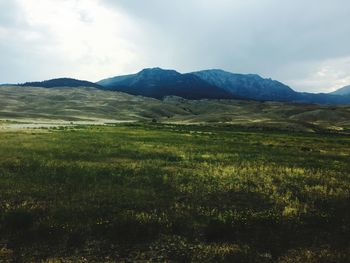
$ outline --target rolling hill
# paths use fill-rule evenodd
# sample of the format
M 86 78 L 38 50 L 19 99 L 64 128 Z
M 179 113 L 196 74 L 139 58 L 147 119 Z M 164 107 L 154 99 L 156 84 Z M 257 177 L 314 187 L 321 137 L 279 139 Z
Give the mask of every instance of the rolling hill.
M 79 87 L 73 88 L 62 87 L 58 88 L 49 88 L 8 86 L 0 88 L 0 121 L 24 122 L 29 123 L 34 122 L 39 123 L 67 121 L 87 121 L 97 123 L 115 123 L 121 121 L 154 121 L 166 123 L 191 124 L 236 125 L 247 127 L 275 129 L 283 129 L 297 131 L 335 131 L 350 132 L 350 106 L 326 106 L 306 104 L 296 104 L 284 102 L 264 102 L 241 100 L 218 100 L 214 99 L 190 100 L 172 96 L 159 100 L 152 98 L 137 96 L 119 92 L 109 91 L 88 87 L 83 88 Z
M 36 82 L 27 82 L 22 84 L 18 84 L 18 86 L 35 87 L 51 88 L 60 87 L 87 87 L 102 88 L 101 86 L 95 83 L 83 80 L 79 80 L 70 78 L 56 78 L 58 79 L 53 79 L 44 81 Z
M 327 94 L 323 93 L 318 94 L 301 92 L 297 92 L 288 86 L 278 81 L 264 78 L 255 74 L 237 74 L 217 69 L 200 71 L 196 72 L 182 74 L 174 70 L 166 70 L 159 68 L 146 68 L 135 74 L 119 76 L 102 80 L 96 83 L 69 78 L 61 78 L 37 82 L 28 82 L 16 86 L 31 87 L 53 88 L 68 87 L 87 87 L 105 90 L 123 92 L 133 95 L 136 95 L 158 99 L 162 99 L 168 96 L 176 96 L 191 100 L 210 99 L 239 99 L 261 101 L 272 101 L 298 103 L 313 104 L 345 105 L 350 104 L 350 93 L 349 86 L 343 88 L 335 92 Z

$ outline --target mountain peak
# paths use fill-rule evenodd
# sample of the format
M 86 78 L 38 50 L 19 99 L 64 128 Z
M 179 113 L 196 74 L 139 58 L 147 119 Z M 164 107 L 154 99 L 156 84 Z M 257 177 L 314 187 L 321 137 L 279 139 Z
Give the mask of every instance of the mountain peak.
M 330 94 L 337 95 L 350 95 L 350 85 L 346 86 L 335 91 Z
M 333 104 L 345 104 L 350 102 L 347 96 L 341 96 L 322 94 L 318 94 L 298 93 L 288 86 L 276 80 L 269 78 L 264 78 L 256 74 L 243 74 L 231 73 L 221 69 L 212 69 L 189 73 L 182 74 L 174 70 L 164 69 L 156 67 L 154 68 L 145 68 L 136 74 L 121 76 L 103 80 L 98 83 L 106 89 L 124 92 L 135 95 L 139 95 L 161 99 L 168 96 L 176 96 L 188 99 L 245 99 L 263 101 L 281 101 L 310 103 Z
M 140 71 L 137 75 L 161 75 L 159 74 L 166 75 L 180 75 L 180 73 L 174 70 L 168 69 L 163 69 L 159 67 L 155 67 L 153 68 L 146 68 Z
M 191 73 L 182 74 L 174 70 L 163 69 L 158 67 L 156 68 L 147 68 L 142 70 L 137 74 L 118 77 L 100 81 L 98 83 L 107 89 L 125 92 L 136 95 L 139 95 L 161 99 L 167 96 L 176 96 L 191 99 L 204 99 L 208 98 L 217 99 L 234 98 L 234 96 L 228 92 L 214 85 L 212 85 Z
M 165 71 L 168 69 L 164 69 L 159 67 L 152 67 L 150 68 L 145 68 L 141 70 L 141 72 L 144 71 Z
M 241 73 L 233 73 L 222 69 L 214 68 L 212 69 L 197 71 L 199 72 L 214 73 L 218 74 L 233 75 L 245 76 L 256 77 L 263 78 L 260 75 L 252 73 L 247 74 Z M 193 72 L 196 73 L 197 73 L 197 72 Z

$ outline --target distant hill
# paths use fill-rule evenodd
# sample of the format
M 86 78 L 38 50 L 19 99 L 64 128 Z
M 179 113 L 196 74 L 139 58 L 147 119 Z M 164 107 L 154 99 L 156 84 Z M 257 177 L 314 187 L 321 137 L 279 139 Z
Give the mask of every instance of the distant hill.
M 112 123 L 116 121 L 148 121 L 157 120 L 157 122 L 187 124 L 205 123 L 210 124 L 232 124 L 247 127 L 304 131 L 333 131 L 350 132 L 350 106 L 332 106 L 305 104 L 300 104 L 285 102 L 264 102 L 241 100 L 188 100 L 177 97 L 167 97 L 162 100 L 157 99 L 131 95 L 124 93 L 91 88 L 70 87 L 62 88 L 50 88 L 9 86 L 0 88 L 0 130 L 3 120 L 12 120 L 18 122 L 27 122 L 38 120 L 51 122 L 63 120 L 68 121 L 94 121 L 98 123 Z
M 168 96 L 175 96 L 193 100 L 206 99 L 240 99 L 260 101 L 271 101 L 322 104 L 339 105 L 343 104 L 345 105 L 350 104 L 350 86 L 345 87 L 335 92 L 327 94 L 323 93 L 316 94 L 310 93 L 297 92 L 288 86 L 276 80 L 265 78 L 255 74 L 238 74 L 232 73 L 218 69 L 208 70 L 182 74 L 174 70 L 167 70 L 159 68 L 146 68 L 135 74 L 119 76 L 102 80 L 96 83 L 69 78 L 60 78 L 38 82 L 28 82 L 17 86 L 50 88 L 67 87 L 88 87 L 121 92 L 158 99 L 162 99 Z
M 330 94 L 336 95 L 340 95 L 344 96 L 345 94 L 345 96 L 349 95 L 350 97 L 350 85 L 348 86 L 346 86 L 335 91 Z
M 343 104 L 345 105 L 350 104 L 350 97 L 343 96 L 331 94 L 321 93 L 316 93 L 318 94 L 312 93 L 299 93 L 299 98 L 293 102 L 304 103 L 327 104 L 332 105 L 339 105 Z
M 126 75 L 102 80 L 97 83 L 106 89 L 161 99 L 167 96 L 177 96 L 188 99 L 229 99 L 236 98 L 263 101 L 295 102 L 302 103 L 329 104 L 350 104 L 350 97 L 346 97 L 335 94 L 323 94 L 303 93 L 297 92 L 288 86 L 278 81 L 264 78 L 255 74 L 237 74 L 228 72 L 218 69 L 206 70 L 184 74 L 181 74 L 173 70 L 166 70 L 158 68 L 145 69 L 136 74 Z
M 345 98 L 336 94 L 327 94 L 301 93 L 295 91 L 288 86 L 278 81 L 270 79 L 266 79 L 254 74 L 235 74 L 221 70 L 215 69 L 213 70 L 206 70 L 192 73 L 213 85 L 215 85 L 224 89 L 239 97 L 261 101 L 269 101 L 292 102 L 305 103 L 328 104 L 350 104 L 350 98 Z
M 191 73 L 197 76 L 211 84 L 222 88 L 240 97 L 263 101 L 293 101 L 298 99 L 299 94 L 286 85 L 280 82 L 270 79 L 264 79 L 258 75 L 252 74 L 243 75 L 245 74 L 236 74 L 228 72 L 221 70 L 205 70 L 203 71 L 195 72 Z
M 166 70 L 158 68 L 149 68 L 143 70 L 136 74 L 121 76 L 103 80 L 96 83 L 109 90 L 120 91 L 135 95 L 139 95 L 161 99 L 167 96 L 177 96 L 188 99 L 231 99 L 237 97 L 225 90 L 209 83 L 205 81 L 193 74 L 181 74 L 174 70 Z
M 36 87 L 50 88 L 61 87 L 88 87 L 101 88 L 101 86 L 95 83 L 87 81 L 74 79 L 70 78 L 56 78 L 58 79 L 54 79 L 38 82 L 28 82 L 21 84 L 17 85 L 19 86 Z

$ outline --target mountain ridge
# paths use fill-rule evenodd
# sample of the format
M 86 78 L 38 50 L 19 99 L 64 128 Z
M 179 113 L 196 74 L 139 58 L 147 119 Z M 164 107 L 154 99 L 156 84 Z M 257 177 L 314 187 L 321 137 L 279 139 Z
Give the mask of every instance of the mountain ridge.
M 268 78 L 263 78 L 256 74 L 241 74 L 233 73 L 218 69 L 207 70 L 192 72 L 210 83 L 231 91 L 246 99 L 250 99 L 260 101 L 273 101 L 288 102 L 305 103 L 328 104 L 350 104 L 350 98 L 345 97 L 334 94 L 318 93 L 298 92 L 281 82 Z
M 213 70 L 207 70 L 192 72 L 192 74 L 196 75 L 210 83 L 225 89 L 230 92 L 234 94 L 239 94 L 239 96 L 244 98 L 263 101 L 265 100 L 280 101 L 291 101 L 297 96 L 297 92 L 296 92 L 286 85 L 280 82 L 270 79 L 266 79 L 256 74 L 243 74 L 231 73 L 223 70 L 215 69 Z
M 330 94 L 337 95 L 346 96 L 350 96 L 350 85 L 346 86 L 345 86 L 335 91 L 330 93 Z
M 88 87 L 101 88 L 101 86 L 93 82 L 88 81 L 84 80 L 80 80 L 72 78 L 54 78 L 56 79 L 44 80 L 46 81 L 26 82 L 21 84 L 17 84 L 17 86 L 28 87 L 41 87 L 46 88 L 65 87 Z
M 232 99 L 238 97 L 233 95 L 221 88 L 211 84 L 190 73 L 182 74 L 174 70 L 164 70 L 166 69 L 156 68 L 146 68 L 135 74 L 119 76 L 99 81 L 97 84 L 105 87 L 105 89 L 129 93 L 135 95 L 140 95 L 157 99 L 161 99 L 167 96 L 177 96 L 189 99 Z
M 139 95 L 161 99 L 167 96 L 177 96 L 189 99 L 215 98 L 228 99 L 235 98 L 260 101 L 272 101 L 321 104 L 350 104 L 350 98 L 334 94 L 298 92 L 281 82 L 268 78 L 264 78 L 256 74 L 243 74 L 233 73 L 219 69 L 212 69 L 186 73 L 182 74 L 174 70 L 166 70 L 158 67 L 144 69 L 135 74 L 125 75 L 110 78 L 102 80 L 97 83 L 106 89 L 125 92 L 135 95 Z M 197 83 L 196 95 L 190 93 L 189 89 L 194 87 L 178 79 L 186 77 L 189 78 L 195 76 L 205 82 Z M 208 86 L 209 83 L 212 91 L 216 90 L 221 92 L 217 96 L 213 95 L 201 94 L 201 90 L 198 90 L 199 87 Z M 182 88 L 187 87 L 187 92 L 174 92 L 174 89 L 181 87 L 182 84 Z M 162 75 L 166 75 L 169 77 L 166 82 L 162 82 Z M 154 89 L 150 92 L 153 86 L 159 89 Z M 171 87 L 172 91 L 165 89 Z
M 243 74 L 233 73 L 219 69 L 210 69 L 187 73 L 180 73 L 172 69 L 164 69 L 156 67 L 154 68 L 146 68 L 134 74 L 124 75 L 109 78 L 101 80 L 96 83 L 84 80 L 80 80 L 72 78 L 58 78 L 44 81 L 30 82 L 15 85 L 13 86 L 34 87 L 54 88 L 61 87 L 90 87 L 105 90 L 124 92 L 133 95 L 149 97 L 161 100 L 169 96 L 175 96 L 193 100 L 204 99 L 239 99 L 261 101 L 273 101 L 299 103 L 329 104 L 333 105 L 350 104 L 350 85 L 331 93 L 317 93 L 297 92 L 287 85 L 271 78 L 264 78 L 256 74 Z

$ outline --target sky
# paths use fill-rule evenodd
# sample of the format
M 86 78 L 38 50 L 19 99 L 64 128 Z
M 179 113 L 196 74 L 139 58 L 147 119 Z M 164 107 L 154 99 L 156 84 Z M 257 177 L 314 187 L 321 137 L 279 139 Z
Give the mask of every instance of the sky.
M 94 81 L 113 76 L 139 72 L 142 68 L 157 67 L 176 69 L 180 72 L 188 72 L 206 69 L 218 68 L 237 73 L 255 73 L 264 77 L 278 80 L 298 91 L 319 92 L 328 92 L 350 84 L 350 0 L 164 0 L 0 0 L 0 83 L 18 83 L 62 77 L 70 77 Z

